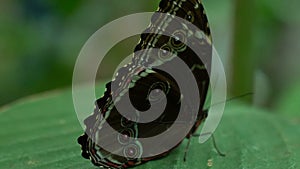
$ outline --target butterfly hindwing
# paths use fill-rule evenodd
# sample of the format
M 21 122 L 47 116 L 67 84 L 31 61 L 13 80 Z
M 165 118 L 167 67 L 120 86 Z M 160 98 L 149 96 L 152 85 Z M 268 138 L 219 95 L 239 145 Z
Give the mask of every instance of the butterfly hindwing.
M 134 56 L 131 63 L 119 69 L 113 81 L 106 84 L 106 90 L 103 96 L 95 102 L 95 108 L 93 114 L 84 121 L 86 128 L 85 134 L 77 139 L 82 147 L 82 157 L 91 159 L 94 165 L 110 168 L 126 168 L 144 163 L 144 162 L 162 157 L 168 154 L 172 150 L 167 150 L 160 154 L 156 154 L 151 157 L 143 157 L 144 146 L 135 138 L 148 138 L 167 131 L 170 136 L 180 133 L 187 133 L 186 138 L 193 134 L 200 124 L 203 116 L 202 110 L 207 93 L 209 82 L 209 75 L 212 49 L 211 44 L 211 37 L 208 22 L 201 2 L 197 0 L 162 0 L 157 11 L 152 17 L 150 26 L 141 34 L 141 39 L 134 51 Z M 190 110 L 194 108 L 193 105 L 185 105 L 184 112 L 186 118 L 179 122 L 175 122 L 179 112 L 181 105 L 182 98 L 189 99 L 189 96 L 183 96 L 175 79 L 166 72 L 159 69 L 158 67 L 173 63 L 174 58 L 179 58 L 186 64 L 193 74 L 197 83 L 200 99 L 200 109 L 197 117 L 190 116 Z M 146 123 L 137 122 L 140 116 L 139 112 L 144 112 L 151 108 L 155 110 L 156 106 L 162 102 L 166 98 L 166 103 L 164 111 L 157 118 L 150 122 Z M 175 19 L 170 19 L 171 16 L 176 16 L 182 18 L 196 26 L 201 32 L 193 27 L 189 27 L 188 24 L 182 23 Z M 168 141 L 168 136 L 161 139 L 161 145 L 156 145 L 163 147 Z M 180 126 L 178 131 L 171 131 L 167 130 L 173 125 Z M 125 118 L 118 110 L 120 106 L 125 108 L 123 113 L 127 113 Z M 190 131 L 188 122 L 198 120 Z M 116 132 L 110 134 L 105 130 L 112 127 Z M 121 106 L 128 104 L 128 100 L 125 98 L 129 98 L 132 107 Z M 103 145 L 111 150 L 109 151 L 103 148 Z M 168 17 L 160 13 L 169 14 Z M 185 74 L 179 72 L 180 77 Z

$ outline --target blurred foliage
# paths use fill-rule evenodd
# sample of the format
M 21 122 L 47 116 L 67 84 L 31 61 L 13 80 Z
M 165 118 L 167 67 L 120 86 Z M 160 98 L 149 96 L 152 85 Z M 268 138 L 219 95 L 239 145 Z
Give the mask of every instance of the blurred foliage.
M 253 80 L 255 67 L 255 63 L 257 56 L 254 55 L 253 50 L 254 42 L 253 44 L 254 34 L 255 34 L 253 30 L 255 26 L 255 20 L 257 13 L 252 12 L 255 7 L 255 1 L 247 1 L 235 0 L 234 23 L 233 27 L 234 27 L 232 46 L 232 53 L 230 65 L 231 67 L 231 76 L 229 88 L 229 91 L 233 96 L 238 95 L 241 93 L 245 93 L 253 91 Z M 241 99 L 245 101 L 251 102 L 253 97 L 246 97 Z M 252 7 L 254 8 L 249 8 L 249 6 Z
M 51 89 L 63 87 L 71 85 L 73 66 L 81 48 L 90 35 L 106 23 L 121 16 L 136 12 L 153 11 L 156 7 L 154 2 L 128 1 L 123 1 L 111 0 L 104 3 L 102 1 L 94 0 L 88 2 L 81 0 L 68 1 L 48 0 L 25 0 L 3 0 L 0 6 L 0 65 L 0 76 L 1 80 L 0 87 L 0 105 L 24 96 Z M 114 59 L 108 62 L 108 66 L 112 62 L 114 63 Z M 109 66 L 104 67 L 109 69 Z
M 73 67 L 79 52 L 86 40 L 98 29 L 105 24 L 124 15 L 138 12 L 153 11 L 157 8 L 159 0 L 150 1 L 128 0 L 123 1 L 115 0 L 105 1 L 93 0 L 89 1 L 77 0 L 70 1 L 46 0 L 2 0 L 0 7 L 0 97 L 0 105 L 10 102 L 18 98 L 40 92 L 57 88 L 63 88 L 71 85 Z M 299 56 L 300 52 L 298 45 L 300 41 L 300 17 L 297 7 L 300 7 L 300 1 L 292 0 L 288 1 L 272 0 L 256 0 L 248 7 L 245 1 L 240 1 L 240 6 L 248 10 L 237 11 L 236 1 L 232 0 L 219 1 L 215 0 L 203 0 L 210 22 L 215 46 L 221 56 L 226 69 L 229 85 L 233 88 L 240 82 L 248 83 L 252 88 L 256 105 L 274 108 L 280 107 L 280 100 L 286 100 L 280 97 L 289 98 L 286 91 L 299 80 L 300 69 L 298 65 L 300 60 Z M 127 56 L 133 49 L 138 37 L 134 37 L 117 45 L 115 50 L 111 50 L 106 60 L 101 66 L 99 77 L 109 77 L 122 57 Z M 249 38 L 245 37 L 238 42 L 234 40 L 242 36 L 243 29 L 250 29 Z M 245 64 L 252 62 L 251 73 L 245 74 Z M 242 64 L 236 63 L 232 64 L 232 56 L 239 59 Z M 237 89 L 233 94 L 250 92 Z M 239 72 L 239 76 L 234 79 L 234 72 Z M 298 99 L 290 103 L 296 106 Z M 235 27 L 238 23 L 242 27 Z M 300 97 L 291 95 L 295 99 Z M 243 48 L 239 48 L 243 42 Z M 236 50 L 241 51 L 236 54 Z
M 299 100 L 300 92 L 300 82 L 297 82 L 290 86 L 289 89 L 285 90 L 278 99 L 277 101 L 276 99 L 275 109 L 277 112 L 289 117 L 300 117 L 300 106 L 298 100 Z

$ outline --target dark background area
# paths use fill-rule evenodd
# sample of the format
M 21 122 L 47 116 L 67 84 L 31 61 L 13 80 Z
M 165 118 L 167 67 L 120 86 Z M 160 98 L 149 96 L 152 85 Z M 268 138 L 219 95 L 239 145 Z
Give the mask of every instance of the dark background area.
M 159 1 L 123 0 L 111 0 L 107 1 L 93 0 L 87 1 L 79 0 L 67 1 L 49 0 L 2 0 L 0 6 L 0 105 L 4 105 L 22 97 L 42 92 L 71 86 L 73 69 L 77 57 L 81 48 L 89 37 L 102 26 L 111 21 L 125 15 L 140 12 L 151 12 L 157 9 Z M 299 12 L 300 1 L 294 0 L 287 1 L 273 0 L 256 0 L 251 2 L 236 0 L 226 0 L 222 1 L 212 0 L 203 0 L 210 23 L 215 46 L 222 59 L 226 69 L 231 97 L 249 92 L 254 92 L 253 100 L 256 105 L 282 112 L 297 113 L 300 109 L 298 102 L 300 101 L 300 56 L 300 37 L 300 17 Z M 133 50 L 137 39 L 133 38 L 127 46 L 120 46 L 119 54 L 115 53 L 111 55 L 102 68 L 107 71 L 113 71 L 110 65 L 116 62 L 123 52 Z M 108 73 L 103 72 L 103 78 L 109 78 Z

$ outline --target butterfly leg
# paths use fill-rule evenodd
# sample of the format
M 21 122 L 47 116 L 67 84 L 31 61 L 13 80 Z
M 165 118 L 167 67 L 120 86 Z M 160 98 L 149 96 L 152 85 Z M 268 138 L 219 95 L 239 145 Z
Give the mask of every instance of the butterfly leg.
M 187 154 L 189 148 L 191 139 L 189 138 L 188 137 L 188 142 L 185 148 L 184 157 L 183 161 L 184 160 L 185 163 Z
M 209 133 L 206 133 L 202 134 L 202 136 L 204 135 L 211 134 L 212 138 L 213 145 L 218 154 L 219 155 L 224 157 L 225 155 L 226 157 L 225 153 L 222 153 L 218 147 L 215 140 L 214 134 Z M 200 134 L 194 134 L 191 136 L 196 137 L 197 137 L 201 136 Z
M 198 125 L 194 126 L 196 128 L 192 129 L 195 131 L 192 131 L 192 134 L 186 138 L 188 139 L 188 142 L 185 148 L 184 157 L 184 161 L 186 161 L 187 153 L 190 145 L 191 139 L 191 137 L 190 136 L 194 136 L 196 134 L 194 133 L 200 124 L 201 123 L 197 124 Z M 208 109 L 205 110 L 204 109 L 202 113 L 198 113 L 201 115 L 197 117 L 197 121 L 201 122 L 203 120 L 207 117 Z
M 213 144 L 215 149 L 219 155 L 225 157 L 223 156 L 227 156 L 225 154 L 221 152 L 217 146 L 214 135 L 212 133 L 212 138 Z

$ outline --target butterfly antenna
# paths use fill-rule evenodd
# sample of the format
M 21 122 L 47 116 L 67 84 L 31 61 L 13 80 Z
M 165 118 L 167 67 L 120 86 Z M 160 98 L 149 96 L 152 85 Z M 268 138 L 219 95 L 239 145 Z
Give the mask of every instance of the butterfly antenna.
M 239 98 L 245 97 L 251 95 L 255 94 L 253 92 L 249 92 L 244 94 L 236 96 L 235 96 L 231 98 L 227 99 L 224 101 L 219 102 L 215 103 L 213 105 L 207 106 L 209 107 L 204 110 L 207 110 L 211 107 L 225 102 L 229 102 Z
M 226 100 L 226 101 L 230 101 L 234 100 L 238 98 L 243 98 L 241 97 L 249 96 L 254 94 L 254 92 L 249 92 L 247 93 L 246 93 L 233 97 Z
M 212 133 L 212 137 L 213 145 L 218 154 L 223 157 L 226 156 L 225 154 L 221 152 L 217 146 L 214 135 Z

